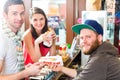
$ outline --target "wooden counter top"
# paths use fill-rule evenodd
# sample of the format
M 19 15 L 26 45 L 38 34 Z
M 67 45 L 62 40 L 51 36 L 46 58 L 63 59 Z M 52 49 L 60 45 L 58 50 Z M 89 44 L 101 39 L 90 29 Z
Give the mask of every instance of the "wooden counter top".
M 64 66 L 67 67 L 69 67 L 72 63 L 74 59 L 75 61 L 75 58 L 79 55 L 77 54 L 81 54 L 80 50 L 75 53 L 72 54 L 74 54 L 72 60 L 70 57 L 65 63 L 64 61 Z M 59 72 L 57 72 L 53 78 L 52 80 L 59 80 L 59 78 L 65 73 Z

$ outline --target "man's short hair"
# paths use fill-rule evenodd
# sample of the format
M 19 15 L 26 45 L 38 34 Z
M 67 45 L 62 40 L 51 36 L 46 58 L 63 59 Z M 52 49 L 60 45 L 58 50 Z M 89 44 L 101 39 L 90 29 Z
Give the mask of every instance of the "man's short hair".
M 6 14 L 8 13 L 8 7 L 12 5 L 24 4 L 23 5 L 25 8 L 24 3 L 22 0 L 6 0 L 5 4 L 4 5 L 3 9 Z

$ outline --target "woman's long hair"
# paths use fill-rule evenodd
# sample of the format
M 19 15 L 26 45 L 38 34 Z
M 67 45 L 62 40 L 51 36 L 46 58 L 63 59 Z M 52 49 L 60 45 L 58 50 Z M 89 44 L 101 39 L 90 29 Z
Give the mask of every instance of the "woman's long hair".
M 43 10 L 37 7 L 34 7 L 30 9 L 30 20 L 34 14 L 42 14 L 45 18 L 45 25 L 41 32 L 41 34 L 46 32 L 47 30 L 48 32 L 48 26 L 47 19 L 46 15 Z M 39 33 L 38 35 L 35 29 L 31 23 L 31 32 L 34 39 L 38 38 L 39 37 Z

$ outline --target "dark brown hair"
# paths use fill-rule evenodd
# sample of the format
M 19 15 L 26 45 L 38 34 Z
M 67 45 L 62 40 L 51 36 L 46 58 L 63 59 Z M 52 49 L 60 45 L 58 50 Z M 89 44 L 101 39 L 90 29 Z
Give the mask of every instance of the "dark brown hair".
M 37 7 L 34 7 L 30 9 L 30 16 L 29 14 L 30 20 L 32 18 L 33 14 L 42 14 L 44 16 L 45 20 L 45 25 L 41 32 L 41 33 L 45 33 L 48 29 L 48 26 L 47 19 L 46 15 L 43 10 Z M 35 29 L 31 23 L 31 32 L 34 39 L 35 39 L 39 36 L 35 30 Z
M 24 6 L 25 9 L 24 2 L 21 0 L 6 0 L 5 4 L 4 5 L 3 9 L 6 14 L 8 13 L 8 7 L 12 5 L 16 5 L 21 4 Z

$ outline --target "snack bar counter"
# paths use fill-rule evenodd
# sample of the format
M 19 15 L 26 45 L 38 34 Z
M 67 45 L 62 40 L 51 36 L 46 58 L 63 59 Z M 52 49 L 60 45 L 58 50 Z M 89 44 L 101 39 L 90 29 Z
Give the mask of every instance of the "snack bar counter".
M 77 67 L 73 67 L 77 65 L 78 68 L 78 64 L 80 67 L 81 63 L 81 51 L 79 50 L 76 51 L 78 52 L 73 53 L 73 58 L 69 58 L 68 61 L 67 59 L 65 63 L 64 61 L 64 65 L 65 67 L 74 68 L 75 69 Z M 66 77 L 64 77 L 64 74 L 60 72 L 56 72 L 52 78 L 51 80 L 66 80 Z M 69 80 L 69 79 L 68 78 L 68 80 Z
M 46 66 L 44 66 L 38 75 L 39 76 L 29 77 L 29 80 L 64 80 L 66 80 L 61 77 L 65 74 L 58 72 L 54 72 Z M 80 66 L 81 61 L 80 60 L 81 56 L 81 52 L 80 51 L 76 51 L 78 52 L 74 53 L 73 58 L 68 58 L 64 63 L 60 63 L 60 65 L 64 65 L 62 66 L 73 68 L 71 66 L 76 64 L 73 63 L 79 64 Z M 46 62 L 51 60 L 48 60 L 50 59 L 54 61 L 54 57 L 50 57 L 50 58 L 47 60 L 46 58 L 43 59 L 46 59 L 45 62 L 45 63 L 52 64 L 50 62 Z M 56 61 L 53 63 L 58 64 L 58 62 Z M 60 59 L 60 57 L 57 57 L 57 59 Z M 39 61 L 44 62 L 42 60 Z M 62 58 L 61 57 L 61 59 L 62 59 Z M 63 79 L 61 79 L 61 78 L 62 78 Z

